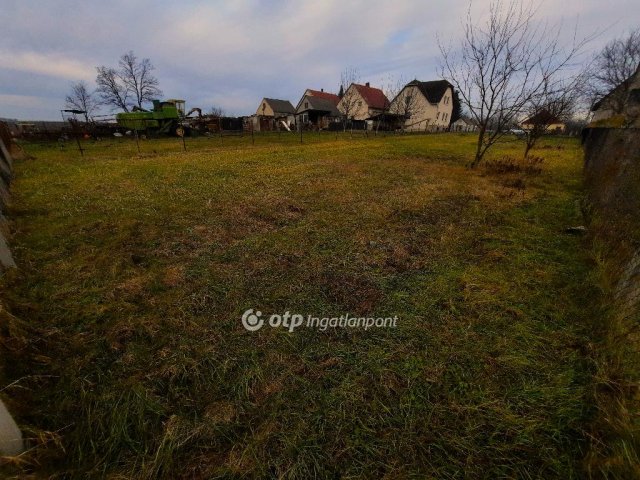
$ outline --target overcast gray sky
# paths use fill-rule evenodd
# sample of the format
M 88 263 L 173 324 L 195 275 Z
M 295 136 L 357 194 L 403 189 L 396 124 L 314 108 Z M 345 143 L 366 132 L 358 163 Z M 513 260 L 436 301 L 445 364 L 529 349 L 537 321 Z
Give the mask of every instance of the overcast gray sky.
M 363 80 L 379 86 L 390 75 L 427 80 L 437 79 L 438 51 L 436 33 L 445 39 L 460 38 L 462 18 L 468 5 L 468 0 L 392 1 L 363 0 L 283 1 L 154 1 L 148 0 L 70 1 L 0 0 L 0 117 L 24 119 L 57 119 L 72 81 L 85 80 L 94 87 L 96 65 L 115 65 L 120 55 L 131 49 L 140 57 L 150 57 L 166 98 L 185 98 L 188 108 L 198 106 L 207 109 L 214 105 L 223 107 L 228 113 L 238 115 L 254 113 L 262 97 L 289 99 L 294 105 L 307 87 L 337 92 L 341 70 L 347 65 L 359 68 Z M 568 36 L 577 20 L 580 35 L 587 35 L 595 30 L 606 29 L 590 46 L 592 50 L 640 25 L 640 0 L 544 0 L 539 16 L 552 22 L 563 20 Z M 490 0 L 474 0 L 472 9 L 479 14 L 487 9 Z

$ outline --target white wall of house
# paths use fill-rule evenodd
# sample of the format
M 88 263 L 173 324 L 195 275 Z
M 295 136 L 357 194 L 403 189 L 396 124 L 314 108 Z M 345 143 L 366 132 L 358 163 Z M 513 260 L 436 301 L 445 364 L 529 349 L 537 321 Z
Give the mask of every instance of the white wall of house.
M 565 128 L 565 124 L 563 123 L 554 123 L 547 126 L 546 129 L 547 132 L 564 132 Z M 532 130 L 536 127 L 535 126 L 534 124 L 522 123 L 521 126 L 522 129 L 528 131 L 528 130 Z
M 407 95 L 411 95 L 412 99 L 409 103 L 412 107 L 410 110 L 410 117 L 405 120 L 405 130 L 410 131 L 427 131 L 448 128 L 453 108 L 452 95 L 452 89 L 448 88 L 438 104 L 431 104 L 422 93 L 417 86 L 407 86 L 400 92 L 392 102 L 390 109 L 392 113 L 405 111 L 396 103 L 406 101 Z
M 367 120 L 370 116 L 368 105 L 356 87 L 352 84 L 344 94 L 337 107 L 343 114 L 346 114 L 348 109 L 349 119 L 356 120 Z
M 270 105 L 263 99 L 256 112 L 256 115 L 270 116 L 274 116 L 274 112 Z
M 471 123 L 467 123 L 464 119 L 460 118 L 455 122 L 451 124 L 451 131 L 456 132 L 473 132 L 477 131 L 477 127 L 473 124 Z

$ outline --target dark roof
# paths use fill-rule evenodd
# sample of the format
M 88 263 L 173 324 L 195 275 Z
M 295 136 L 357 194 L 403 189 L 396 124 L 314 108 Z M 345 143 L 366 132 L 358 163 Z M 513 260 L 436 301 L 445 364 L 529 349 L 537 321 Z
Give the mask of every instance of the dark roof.
M 448 88 L 453 90 L 453 86 L 446 80 L 442 80 L 423 82 L 415 80 L 406 84 L 405 88 L 411 86 L 416 86 L 430 103 L 439 103 Z
M 340 100 L 340 98 L 336 95 L 331 93 L 309 89 L 307 90 L 311 96 L 321 98 L 327 100 L 331 102 L 332 102 L 336 107 Z
M 301 101 L 298 113 L 311 110 L 326 112 L 334 116 L 339 116 L 340 113 L 336 105 L 332 100 L 321 97 L 309 95 L 306 95 Z M 304 102 L 308 102 L 309 106 L 304 108 Z
M 549 125 L 557 123 L 563 123 L 558 117 L 552 114 L 546 109 L 541 109 L 536 113 L 522 122 L 520 123 L 522 124 L 545 125 Z
M 369 107 L 379 109 L 385 109 L 389 106 L 389 102 L 382 90 L 367 85 L 353 84 Z
M 272 99 L 268 98 L 264 98 L 264 102 L 268 103 L 274 112 L 275 113 L 294 113 L 295 109 L 291 103 L 287 100 Z
M 640 74 L 640 66 L 639 64 L 635 72 L 621 83 L 611 90 L 591 107 L 591 111 L 593 112 L 597 111 L 608 98 L 619 93 L 622 90 L 626 90 L 636 76 Z

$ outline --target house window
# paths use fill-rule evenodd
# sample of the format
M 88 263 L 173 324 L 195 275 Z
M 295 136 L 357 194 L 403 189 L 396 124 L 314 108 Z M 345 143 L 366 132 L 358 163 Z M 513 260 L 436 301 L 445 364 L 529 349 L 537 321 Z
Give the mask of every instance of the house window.
M 437 120 L 439 120 L 440 114 L 440 112 L 437 112 L 436 119 Z
M 362 101 L 358 101 L 358 107 L 362 107 Z
M 305 108 L 309 109 L 308 108 L 308 102 L 305 102 L 304 106 L 305 104 Z
M 412 98 L 412 96 L 410 95 L 406 95 L 405 98 L 405 107 L 408 109 L 410 105 Z

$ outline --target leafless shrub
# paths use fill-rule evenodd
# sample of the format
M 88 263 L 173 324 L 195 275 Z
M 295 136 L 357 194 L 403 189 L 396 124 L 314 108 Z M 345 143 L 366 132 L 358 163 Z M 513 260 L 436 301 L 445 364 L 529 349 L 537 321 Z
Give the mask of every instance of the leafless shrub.
M 522 174 L 528 176 L 533 176 L 541 174 L 543 169 L 544 158 L 537 156 L 529 156 L 523 159 L 519 159 L 509 156 L 504 156 L 498 159 L 492 159 L 488 160 L 484 163 L 485 171 L 489 174 L 499 175 L 510 174 Z
M 82 111 L 86 122 L 88 123 L 91 116 L 98 108 L 98 102 L 94 97 L 93 93 L 89 91 L 87 84 L 83 81 L 79 81 L 71 85 L 71 93 L 65 97 L 65 104 L 66 108 L 78 110 Z

